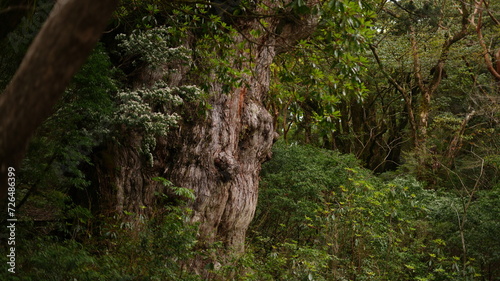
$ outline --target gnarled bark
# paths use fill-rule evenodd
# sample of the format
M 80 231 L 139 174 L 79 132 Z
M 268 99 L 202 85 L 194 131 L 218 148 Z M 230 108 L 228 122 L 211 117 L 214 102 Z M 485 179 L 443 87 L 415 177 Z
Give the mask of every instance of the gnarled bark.
M 246 57 L 247 63 L 232 66 L 238 70 L 250 70 L 250 74 L 241 77 L 242 85 L 225 92 L 225 82 L 217 79 L 217 73 L 212 73 L 209 91 L 211 109 L 207 113 L 206 117 L 200 116 L 182 122 L 176 131 L 172 131 L 167 138 L 158 140 L 155 158 L 154 173 L 140 175 L 139 185 L 136 177 L 130 177 L 127 173 L 115 174 L 119 177 L 105 177 L 107 172 L 101 172 L 101 182 L 109 189 L 123 190 L 127 193 L 123 196 L 127 201 L 133 189 L 134 193 L 151 194 L 157 187 L 146 179 L 157 175 L 170 179 L 175 185 L 193 189 L 197 199 L 191 205 L 193 212 L 192 223 L 199 223 L 199 235 L 200 247 L 208 246 L 217 241 L 224 245 L 220 256 L 223 259 L 233 254 L 238 255 L 244 251 L 245 234 L 254 214 L 257 202 L 260 165 L 269 158 L 275 135 L 272 116 L 262 104 L 269 89 L 270 77 L 270 66 L 278 50 L 283 51 L 299 39 L 309 36 L 313 29 L 313 22 L 307 18 L 307 28 L 301 27 L 300 21 L 287 23 L 292 26 L 281 26 L 281 36 L 275 32 L 281 19 L 270 16 L 265 19 L 268 23 L 264 27 L 258 18 L 241 19 L 239 33 L 234 40 L 234 47 L 243 42 L 250 51 L 240 54 Z M 127 163 L 126 158 L 116 155 L 121 153 L 133 155 L 127 152 L 111 151 L 112 158 L 126 160 L 120 165 L 134 167 L 132 173 L 141 173 L 141 169 L 135 166 L 135 156 Z M 214 261 L 199 259 L 193 261 L 192 269 L 202 272 L 206 263 Z M 250 32 L 257 29 L 261 31 L 261 36 L 250 42 Z M 109 192 L 116 205 L 120 203 L 117 191 Z M 268 6 L 278 5 L 272 1 L 266 1 Z M 124 188 L 119 184 L 131 186 L 132 190 Z M 134 148 L 131 146 L 122 148 L 128 150 Z M 294 29 L 303 33 L 292 32 Z M 116 206 L 114 210 L 122 210 Z M 266 13 L 264 10 L 256 13 Z

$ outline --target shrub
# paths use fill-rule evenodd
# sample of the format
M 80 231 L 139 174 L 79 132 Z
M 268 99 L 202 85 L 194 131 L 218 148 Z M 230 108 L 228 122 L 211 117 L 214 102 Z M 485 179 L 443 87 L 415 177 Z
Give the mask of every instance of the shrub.
M 437 199 L 437 195 L 432 191 L 425 190 L 419 182 L 410 177 L 400 176 L 388 181 L 381 180 L 362 167 L 353 156 L 306 146 L 287 146 L 279 142 L 274 148 L 274 158 L 263 166 L 260 196 L 255 219 L 251 228 L 249 246 L 254 261 L 245 265 L 251 269 L 243 280 L 443 280 L 455 276 L 453 257 L 447 255 L 445 245 L 431 232 L 428 205 Z

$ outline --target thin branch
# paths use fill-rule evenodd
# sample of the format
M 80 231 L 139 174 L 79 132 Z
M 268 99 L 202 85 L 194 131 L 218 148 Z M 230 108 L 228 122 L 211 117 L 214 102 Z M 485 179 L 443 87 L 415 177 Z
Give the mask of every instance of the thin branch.
M 476 28 L 476 32 L 479 40 L 479 44 L 480 44 L 483 50 L 483 56 L 486 66 L 488 70 L 493 76 L 495 80 L 500 81 L 500 74 L 497 70 L 493 65 L 491 56 L 489 50 L 489 49 L 486 45 L 482 32 L 482 15 L 483 11 L 482 4 L 485 1 L 478 1 L 480 2 L 476 2 L 476 6 L 475 9 L 479 16 L 477 23 L 473 22 L 471 22 Z
M 378 55 L 376 48 L 370 44 L 369 46 L 376 61 L 379 66 L 379 68 L 382 73 L 388 80 L 401 94 L 404 100 L 407 107 L 410 123 L 414 140 L 416 140 L 417 135 L 417 125 L 413 111 L 412 105 L 412 101 L 406 90 L 390 75 L 386 72 L 382 63 Z
M 489 3 L 485 0 L 483 0 L 483 2 L 485 6 L 487 12 L 491 19 L 496 25 L 500 25 L 500 21 L 496 19 L 492 13 L 490 8 L 489 7 Z

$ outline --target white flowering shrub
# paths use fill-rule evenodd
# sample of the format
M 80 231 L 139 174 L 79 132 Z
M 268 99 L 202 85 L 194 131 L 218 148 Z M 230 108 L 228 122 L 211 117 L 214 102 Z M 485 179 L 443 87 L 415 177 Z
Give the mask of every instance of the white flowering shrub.
M 118 109 L 115 115 L 115 123 L 125 126 L 126 130 L 130 130 L 139 133 L 142 137 L 142 151 L 147 158 L 149 165 L 153 166 L 153 151 L 156 145 L 156 137 L 165 136 L 171 127 L 176 126 L 180 116 L 173 111 L 184 102 L 193 100 L 200 95 L 200 89 L 195 86 L 187 86 L 171 87 L 162 80 L 150 87 L 120 92 L 117 96 Z M 189 61 L 189 54 L 187 49 L 183 47 L 170 47 L 169 38 L 169 28 L 161 27 L 145 31 L 135 31 L 132 35 L 119 34 L 117 38 L 126 55 L 135 56 L 152 68 L 173 62 Z
M 123 34 L 117 34 L 116 39 L 122 42 L 118 46 L 122 48 L 127 56 L 137 56 L 150 67 L 154 68 L 174 60 L 189 60 L 189 50 L 183 46 L 171 47 L 170 32 L 171 28 L 165 27 L 158 27 L 146 31 L 138 30 L 129 35 Z
M 190 100 L 195 98 L 200 95 L 200 90 L 194 86 L 171 87 L 160 81 L 151 88 L 120 92 L 117 96 L 118 102 L 118 109 L 115 116 L 115 121 L 119 124 L 124 125 L 128 130 L 132 130 L 139 133 L 143 136 L 142 145 L 142 150 L 151 166 L 153 163 L 153 157 L 152 152 L 156 145 L 156 137 L 165 136 L 171 127 L 176 126 L 180 117 L 177 113 L 172 112 L 174 108 L 182 104 L 185 99 Z

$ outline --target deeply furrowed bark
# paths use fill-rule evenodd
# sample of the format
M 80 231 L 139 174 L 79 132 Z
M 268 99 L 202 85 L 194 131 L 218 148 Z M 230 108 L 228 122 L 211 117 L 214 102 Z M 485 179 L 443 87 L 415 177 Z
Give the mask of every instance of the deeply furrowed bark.
M 228 247 L 239 253 L 243 250 L 243 243 L 246 230 L 253 216 L 257 201 L 258 187 L 258 177 L 261 163 L 269 158 L 274 132 L 272 117 L 262 105 L 262 97 L 267 92 L 269 75 L 268 68 L 273 58 L 272 47 L 265 46 L 266 50 L 257 55 L 256 67 L 260 69 L 254 77 L 246 77 L 247 86 L 235 89 L 229 93 L 223 93 L 221 84 L 212 84 L 213 103 L 207 120 L 194 126 L 191 131 L 184 131 L 183 142 L 180 161 L 168 172 L 177 184 L 194 189 L 197 199 L 193 206 L 195 213 L 193 222 L 201 222 L 200 234 L 205 237 L 204 242 L 211 243 L 216 239 L 221 241 Z
M 99 212 L 122 215 L 124 211 L 140 215 L 149 216 L 154 208 L 154 192 L 162 190 L 157 183 L 151 180 L 154 176 L 162 176 L 172 181 L 175 185 L 193 189 L 197 199 L 190 205 L 193 210 L 192 223 L 199 223 L 199 239 L 201 248 L 206 248 L 217 242 L 222 242 L 224 247 L 219 257 L 230 255 L 237 255 L 243 252 L 246 231 L 253 217 L 257 202 L 259 174 L 262 163 L 270 157 L 271 147 L 274 141 L 273 118 L 264 107 L 262 101 L 269 87 L 269 67 L 275 55 L 273 44 L 262 44 L 254 53 L 254 75 L 243 77 L 243 86 L 224 92 L 222 82 L 210 82 L 211 109 L 207 113 L 206 118 L 201 118 L 193 123 L 185 122 L 177 130 L 170 133 L 169 138 L 158 140 L 155 164 L 153 168 L 148 168 L 137 149 L 140 144 L 140 136 L 132 136 L 120 145 L 110 143 L 105 151 L 96 156 L 96 165 L 100 193 Z M 191 268 L 201 274 L 205 264 L 215 260 L 194 259 Z

